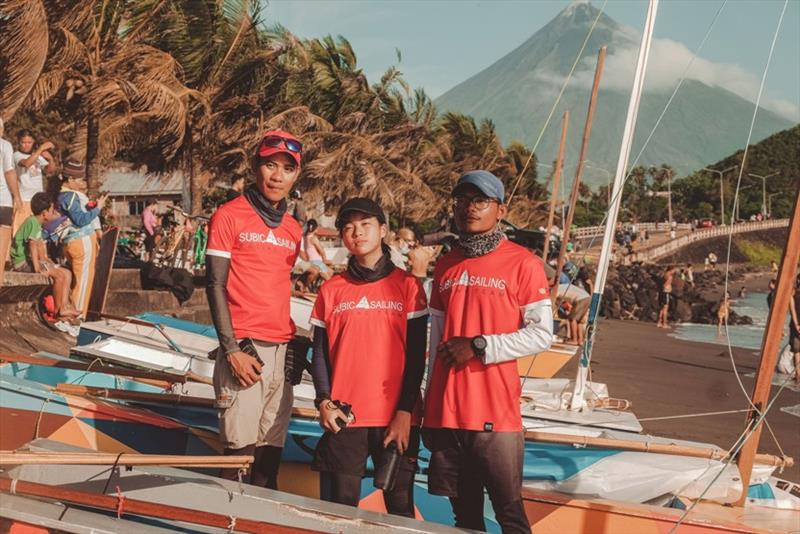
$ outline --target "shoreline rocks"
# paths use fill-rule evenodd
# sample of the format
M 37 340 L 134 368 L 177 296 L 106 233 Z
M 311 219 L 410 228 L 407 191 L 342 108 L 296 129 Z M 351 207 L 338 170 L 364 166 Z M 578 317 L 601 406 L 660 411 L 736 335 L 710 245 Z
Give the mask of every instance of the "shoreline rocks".
M 616 319 L 656 322 L 658 318 L 660 289 L 666 267 L 657 265 L 634 265 L 630 266 L 618 266 L 609 271 L 600 312 L 604 317 Z M 725 276 L 722 270 L 693 272 L 694 285 L 682 280 L 679 268 L 673 280 L 673 298 L 670 307 L 669 322 L 687 322 L 703 324 L 716 324 L 719 305 Z M 728 325 L 749 325 L 754 323 L 750 317 L 738 314 L 733 310 L 729 310 Z M 745 275 L 737 269 L 729 274 L 729 285 L 732 296 L 735 300 L 732 282 L 741 282 Z

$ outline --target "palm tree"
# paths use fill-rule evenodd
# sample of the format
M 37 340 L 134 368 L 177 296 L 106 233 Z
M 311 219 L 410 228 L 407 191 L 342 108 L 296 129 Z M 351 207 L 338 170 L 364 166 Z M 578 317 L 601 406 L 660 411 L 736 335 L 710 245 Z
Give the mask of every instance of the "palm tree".
M 45 64 L 23 102 L 24 107 L 39 109 L 54 103 L 68 109 L 73 122 L 73 140 L 69 149 L 74 157 L 86 159 L 89 190 L 96 193 L 101 163 L 126 147 L 137 144 L 148 144 L 158 147 L 167 159 L 174 156 L 185 135 L 185 118 L 191 99 L 201 97 L 180 83 L 181 67 L 169 54 L 141 42 L 149 24 L 168 2 L 162 1 L 145 17 L 134 24 L 130 22 L 134 0 L 99 1 L 89 0 L 62 0 L 50 4 L 46 16 L 50 39 Z
M 147 38 L 147 43 L 172 55 L 183 66 L 183 81 L 200 94 L 207 108 L 195 106 L 186 117 L 187 135 L 178 150 L 179 157 L 171 162 L 162 161 L 161 169 L 181 168 L 189 179 L 193 213 L 202 209 L 202 194 L 214 174 L 223 174 L 230 177 L 248 174 L 250 149 L 256 143 L 270 114 L 285 109 L 283 102 L 287 72 L 281 61 L 299 42 L 281 26 L 261 30 L 260 4 L 254 0 L 181 0 L 171 2 L 158 19 L 154 30 Z M 161 1 L 147 0 L 140 3 L 135 14 L 135 20 L 146 17 Z
M 0 18 L 3 22 L 0 32 L 0 77 L 3 81 L 3 88 L 0 92 L 0 117 L 10 119 L 21 105 L 37 81 L 44 65 L 48 49 L 48 25 L 41 22 L 47 19 L 42 0 L 0 0 Z

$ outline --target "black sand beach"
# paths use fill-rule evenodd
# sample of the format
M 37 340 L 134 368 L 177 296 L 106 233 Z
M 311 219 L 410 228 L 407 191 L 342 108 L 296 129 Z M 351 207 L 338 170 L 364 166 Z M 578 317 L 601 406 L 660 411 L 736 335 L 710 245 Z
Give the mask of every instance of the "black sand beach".
M 646 433 L 662 436 L 711 443 L 723 448 L 729 448 L 744 430 L 745 412 L 692 418 L 646 421 L 647 418 L 746 409 L 747 401 L 737 382 L 726 346 L 678 340 L 651 323 L 604 320 L 599 325 L 593 356 L 592 381 L 607 383 L 611 397 L 627 399 L 632 402 L 632 410 L 642 421 Z M 800 483 L 800 419 L 779 409 L 800 404 L 800 393 L 784 388 L 768 415 L 767 419 L 785 454 L 795 458 L 796 465 L 775 476 Z M 755 378 L 745 376 L 754 372 L 758 366 L 758 356 L 754 350 L 733 348 L 734 358 L 745 389 L 750 395 Z M 778 454 L 782 453 L 766 428 L 762 433 L 759 452 Z M 565 378 L 573 378 L 578 361 L 571 361 L 557 376 Z M 771 397 L 780 388 L 773 386 Z

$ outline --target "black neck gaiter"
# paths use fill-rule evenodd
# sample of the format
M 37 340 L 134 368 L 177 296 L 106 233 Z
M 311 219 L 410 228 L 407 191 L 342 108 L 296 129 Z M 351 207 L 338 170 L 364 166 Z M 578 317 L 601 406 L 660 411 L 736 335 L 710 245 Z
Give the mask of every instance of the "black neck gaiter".
M 269 201 L 262 194 L 255 185 L 250 185 L 243 193 L 245 197 L 267 226 L 271 228 L 277 228 L 281 224 L 284 213 L 287 211 L 287 201 L 284 199 L 281 200 L 277 208 L 273 207 Z
M 469 258 L 482 256 L 493 251 L 506 237 L 503 231 L 496 229 L 494 231 L 483 234 L 459 234 L 457 244 L 461 249 L 464 255 Z
M 374 282 L 386 277 L 393 272 L 395 266 L 391 260 L 389 247 L 383 242 L 381 246 L 383 254 L 372 269 L 363 266 L 359 264 L 355 257 L 351 255 L 348 261 L 347 272 L 353 279 L 363 282 Z

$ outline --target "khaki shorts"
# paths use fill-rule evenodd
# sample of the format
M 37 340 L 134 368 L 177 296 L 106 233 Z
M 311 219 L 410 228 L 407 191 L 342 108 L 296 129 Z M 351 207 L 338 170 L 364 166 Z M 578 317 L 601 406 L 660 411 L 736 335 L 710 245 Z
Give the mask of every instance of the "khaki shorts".
M 233 376 L 223 354 L 218 354 L 215 363 L 213 380 L 216 399 L 215 405 L 219 410 L 220 441 L 227 448 L 240 448 L 251 445 L 283 447 L 290 422 L 293 399 L 292 385 L 286 381 L 284 367 L 286 344 L 279 344 L 255 341 L 255 346 L 263 364 L 260 381 L 248 388 L 244 388 Z

